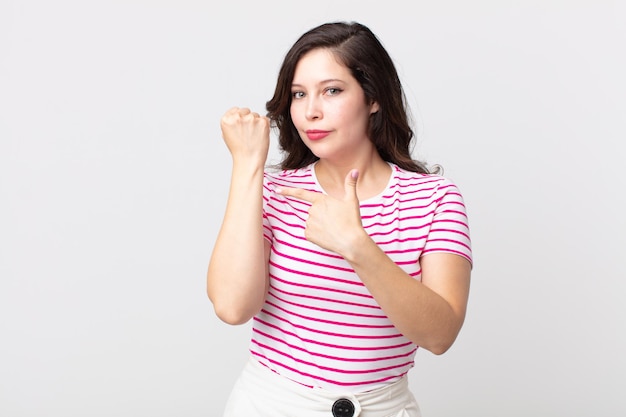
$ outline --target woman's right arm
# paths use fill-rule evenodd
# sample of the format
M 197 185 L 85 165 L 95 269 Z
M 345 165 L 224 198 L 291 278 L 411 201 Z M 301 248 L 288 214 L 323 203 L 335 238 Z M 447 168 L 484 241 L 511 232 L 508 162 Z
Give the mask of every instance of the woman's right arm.
M 263 207 L 263 173 L 269 147 L 269 120 L 245 108 L 232 108 L 221 119 L 222 136 L 231 153 L 233 161 L 231 182 L 224 219 L 213 249 L 207 273 L 207 293 L 219 318 L 228 324 L 241 324 L 246 322 L 256 314 L 262 307 L 269 284 L 268 265 L 270 245 L 263 235 L 262 211 Z

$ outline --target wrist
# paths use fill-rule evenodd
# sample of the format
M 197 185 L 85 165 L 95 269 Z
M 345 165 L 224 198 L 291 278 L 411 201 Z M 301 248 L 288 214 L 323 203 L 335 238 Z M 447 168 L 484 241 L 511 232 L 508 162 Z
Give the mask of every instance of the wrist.
M 343 258 L 351 264 L 360 263 L 360 257 L 369 252 L 370 247 L 373 246 L 377 247 L 376 243 L 371 238 L 365 231 L 365 230 L 361 228 L 346 239 L 346 245 L 341 254 Z
M 243 158 L 233 158 L 233 163 L 232 167 L 233 173 L 240 174 L 254 175 L 263 174 L 265 169 L 265 161 L 253 158 Z

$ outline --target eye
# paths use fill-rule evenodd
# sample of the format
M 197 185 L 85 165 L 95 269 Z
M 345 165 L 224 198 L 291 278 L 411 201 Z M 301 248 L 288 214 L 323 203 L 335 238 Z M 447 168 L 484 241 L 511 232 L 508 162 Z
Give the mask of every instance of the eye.
M 330 87 L 326 89 L 326 93 L 329 95 L 334 96 L 332 95 L 337 95 L 343 91 L 343 90 L 334 87 Z
M 292 98 L 297 99 L 304 97 L 304 92 L 300 91 L 294 91 L 290 94 L 292 94 Z

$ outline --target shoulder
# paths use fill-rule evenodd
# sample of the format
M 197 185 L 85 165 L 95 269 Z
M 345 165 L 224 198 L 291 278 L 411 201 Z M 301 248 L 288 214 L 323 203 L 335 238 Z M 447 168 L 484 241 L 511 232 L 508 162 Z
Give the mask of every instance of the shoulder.
M 450 179 L 438 174 L 426 174 L 415 172 L 405 170 L 397 166 L 392 164 L 397 185 L 401 189 L 403 193 L 416 193 L 425 196 L 440 197 L 448 193 L 457 194 L 460 196 L 460 192 L 456 184 Z
M 310 187 L 315 181 L 312 172 L 312 166 L 309 165 L 305 167 L 296 169 L 285 170 L 266 168 L 264 172 L 264 183 L 267 185 L 306 188 Z

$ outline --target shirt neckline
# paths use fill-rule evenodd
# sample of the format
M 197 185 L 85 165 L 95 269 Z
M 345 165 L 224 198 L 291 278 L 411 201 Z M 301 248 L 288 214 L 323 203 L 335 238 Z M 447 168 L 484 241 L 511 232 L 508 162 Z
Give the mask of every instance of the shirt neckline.
M 378 201 L 395 185 L 396 173 L 396 165 L 390 162 L 384 161 L 391 167 L 389 179 L 386 185 L 382 191 L 376 195 L 364 200 L 359 201 L 360 205 L 362 205 Z M 318 161 L 315 161 L 308 166 L 311 175 L 317 189 L 327 196 L 328 194 L 324 189 L 319 182 L 315 172 L 315 166 Z

